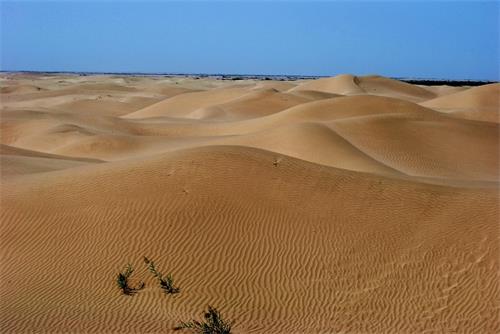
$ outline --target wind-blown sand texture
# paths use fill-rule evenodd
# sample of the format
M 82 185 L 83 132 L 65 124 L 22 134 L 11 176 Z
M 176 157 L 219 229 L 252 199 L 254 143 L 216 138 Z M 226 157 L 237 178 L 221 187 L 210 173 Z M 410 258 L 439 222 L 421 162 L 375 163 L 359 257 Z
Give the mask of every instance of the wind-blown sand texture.
M 496 333 L 500 332 L 499 241 L 499 84 L 460 88 L 416 86 L 382 77 L 358 77 L 347 75 L 308 81 L 270 81 L 148 77 L 4 74 L 1 78 L 1 211 L 0 332 L 5 333 L 167 333 L 182 320 L 198 319 L 208 303 L 219 309 L 225 318 L 234 321 L 234 333 Z M 171 272 L 182 292 L 174 296 L 164 295 L 146 269 L 141 257 L 151 257 L 163 273 Z M 128 262 L 135 266 L 134 280 L 145 280 L 146 288 L 133 296 L 122 295 L 115 283 L 116 275 Z

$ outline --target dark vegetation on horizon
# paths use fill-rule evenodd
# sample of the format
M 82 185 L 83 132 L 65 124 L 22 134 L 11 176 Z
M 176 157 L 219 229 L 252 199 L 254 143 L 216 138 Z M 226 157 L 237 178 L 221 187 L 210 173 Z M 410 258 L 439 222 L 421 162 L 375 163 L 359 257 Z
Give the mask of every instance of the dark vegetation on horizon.
M 494 83 L 498 83 L 495 81 L 486 81 L 464 80 L 458 80 L 424 79 L 406 79 L 394 78 L 394 79 L 408 83 L 416 85 L 434 86 L 438 85 L 457 86 L 477 86 Z

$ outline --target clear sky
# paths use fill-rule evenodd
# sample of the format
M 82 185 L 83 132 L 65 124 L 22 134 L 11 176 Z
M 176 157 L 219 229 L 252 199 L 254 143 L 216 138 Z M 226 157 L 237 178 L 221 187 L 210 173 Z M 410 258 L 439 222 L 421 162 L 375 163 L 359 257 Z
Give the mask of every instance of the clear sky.
M 1 53 L 0 66 L 3 70 L 205 73 L 332 75 L 343 73 L 362 74 L 379 74 L 387 76 L 456 79 L 478 79 L 499 80 L 499 1 L 419 1 L 411 2 L 402 0 L 389 2 L 332 1 L 326 2 L 249 1 L 215 2 L 143 2 L 135 1 L 78 2 L 74 1 L 47 2 L 1 1 Z

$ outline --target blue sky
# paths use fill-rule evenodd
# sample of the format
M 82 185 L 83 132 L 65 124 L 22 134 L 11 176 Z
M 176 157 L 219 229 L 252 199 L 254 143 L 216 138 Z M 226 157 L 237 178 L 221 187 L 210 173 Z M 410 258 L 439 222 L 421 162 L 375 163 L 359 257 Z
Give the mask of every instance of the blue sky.
M 364 74 L 380 74 L 385 76 L 460 79 L 478 79 L 499 80 L 499 2 L 471 1 L 454 1 L 330 2 L 269 1 L 265 2 L 144 2 L 122 1 L 90 2 L 51 2 L 1 1 L 1 50 L 0 69 L 6 70 L 137 72 L 214 73 L 332 75 L 343 73 Z

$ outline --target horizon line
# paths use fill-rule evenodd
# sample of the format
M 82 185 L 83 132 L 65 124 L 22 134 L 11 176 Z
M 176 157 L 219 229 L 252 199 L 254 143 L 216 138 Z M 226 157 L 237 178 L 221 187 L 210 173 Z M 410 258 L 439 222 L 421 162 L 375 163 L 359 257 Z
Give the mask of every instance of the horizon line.
M 380 76 L 398 80 L 409 81 L 428 81 L 451 82 L 462 82 L 495 83 L 499 83 L 499 80 L 481 79 L 456 79 L 425 77 L 386 76 L 377 74 L 357 75 L 349 73 L 343 73 L 332 75 L 317 75 L 295 74 L 262 74 L 240 73 L 219 73 L 197 72 L 118 72 L 96 71 L 66 71 L 52 70 L 48 71 L 40 70 L 5 70 L 1 69 L 0 73 L 12 73 L 63 74 L 75 74 L 79 75 L 83 74 L 98 75 L 126 75 L 131 76 L 135 75 L 146 76 L 185 76 L 226 77 L 243 77 L 248 78 L 263 77 L 283 77 L 299 79 L 312 79 L 333 77 L 344 74 L 350 74 L 354 76 Z

